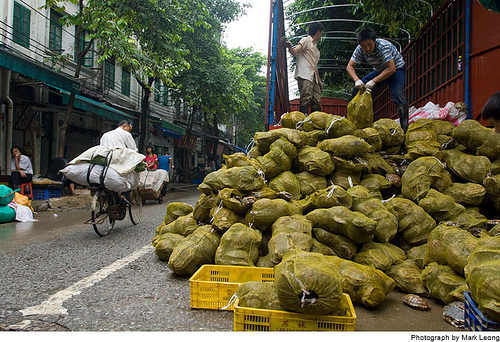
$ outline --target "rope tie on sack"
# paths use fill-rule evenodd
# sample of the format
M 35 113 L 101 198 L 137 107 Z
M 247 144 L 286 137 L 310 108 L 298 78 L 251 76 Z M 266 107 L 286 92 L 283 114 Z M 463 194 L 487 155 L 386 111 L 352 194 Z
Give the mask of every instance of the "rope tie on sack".
M 299 129 L 303 124 L 307 122 L 311 122 L 311 119 L 309 117 L 305 117 L 307 118 L 301 121 L 297 122 L 296 127 L 296 129 Z
M 314 297 L 310 298 L 306 298 L 311 295 L 311 292 L 306 289 L 305 288 L 304 284 L 302 283 L 300 279 L 299 279 L 293 274 L 290 275 L 298 282 L 298 283 L 302 291 L 301 298 L 300 296 L 301 303 L 301 307 L 304 307 L 305 305 L 309 305 L 313 304 L 317 302 L 317 298 Z
M 349 177 L 347 178 L 349 183 L 350 188 L 352 188 L 354 186 L 351 176 L 347 176 Z
M 265 174 L 260 168 L 257 172 L 262 178 L 264 182 L 264 184 L 267 184 L 267 181 L 265 177 Z
M 327 134 L 329 134 L 329 132 L 335 122 L 339 121 L 344 119 L 344 117 L 341 117 L 337 118 L 333 118 L 330 123 L 328 129 L 326 131 Z
M 238 298 L 238 297 L 235 292 L 232 297 L 229 300 L 227 305 L 221 308 L 221 310 L 225 310 L 232 306 L 236 301 Z M 242 284 L 237 285 L 239 286 Z
M 441 147 L 442 150 L 446 150 L 448 148 L 449 144 L 451 144 L 454 140 L 453 136 L 452 138 L 451 136 L 450 140 L 442 144 Z
M 435 158 L 444 169 L 446 169 L 446 164 L 445 164 L 440 160 L 436 157 L 434 155 L 433 158 Z
M 394 193 L 390 198 L 383 200 L 380 201 L 383 203 L 384 203 L 388 202 L 394 198 L 395 198 L 396 195 Z
M 336 190 L 336 186 L 331 180 L 330 182 L 332 187 L 330 191 L 329 192 L 328 191 L 327 198 L 331 198 L 333 195 L 335 188 Z
M 255 145 L 256 141 L 255 143 L 255 139 L 251 139 L 253 140 L 247 145 L 246 150 L 249 151 L 245 154 L 248 156 L 249 156 L 251 150 Z
M 212 223 L 215 217 L 223 207 L 223 201 L 221 200 L 217 209 L 212 217 L 210 221 L 210 223 Z
M 280 116 L 280 119 L 278 123 L 277 124 L 278 126 L 282 126 L 282 120 L 283 116 Z M 287 114 L 289 113 L 285 113 L 283 115 Z

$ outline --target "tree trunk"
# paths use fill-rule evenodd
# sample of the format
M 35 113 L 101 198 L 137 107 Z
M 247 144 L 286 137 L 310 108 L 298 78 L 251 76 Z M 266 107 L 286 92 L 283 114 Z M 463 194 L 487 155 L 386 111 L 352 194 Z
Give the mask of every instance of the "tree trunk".
M 188 120 L 186 134 L 186 149 L 185 151 L 186 155 L 184 159 L 184 178 L 186 182 L 188 181 L 190 165 L 190 160 L 192 148 L 190 143 L 191 137 L 192 128 L 193 124 L 194 116 L 197 110 L 197 106 L 193 106 L 192 112 L 188 116 Z
M 149 98 L 151 94 L 151 87 L 155 79 L 149 77 L 147 86 L 143 82 L 136 78 L 138 82 L 141 86 L 143 90 L 143 96 L 141 102 L 141 110 L 140 125 L 139 140 L 139 144 L 138 148 L 140 153 L 145 152 L 146 146 L 146 140 L 148 131 L 147 122 L 147 116 L 149 112 Z

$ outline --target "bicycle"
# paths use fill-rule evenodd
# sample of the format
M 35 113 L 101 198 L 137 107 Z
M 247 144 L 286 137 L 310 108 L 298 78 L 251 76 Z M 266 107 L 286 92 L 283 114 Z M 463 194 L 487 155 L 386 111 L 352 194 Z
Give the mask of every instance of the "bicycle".
M 100 188 L 91 188 L 92 193 L 91 212 L 91 219 L 84 223 L 92 224 L 96 234 L 102 237 L 108 235 L 113 228 L 116 220 L 124 220 L 128 209 L 130 219 L 133 225 L 137 225 L 141 219 L 142 213 L 142 198 L 139 189 L 136 189 L 128 192 L 128 202 L 131 204 L 124 203 L 117 192 L 111 191 L 105 188 L 98 187 Z

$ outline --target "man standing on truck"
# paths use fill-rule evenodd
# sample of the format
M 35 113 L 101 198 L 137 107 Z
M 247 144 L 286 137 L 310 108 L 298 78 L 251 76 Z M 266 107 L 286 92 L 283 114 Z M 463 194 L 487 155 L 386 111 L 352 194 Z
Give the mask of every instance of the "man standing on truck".
M 352 98 L 357 94 L 359 90 L 364 88 L 369 92 L 380 85 L 388 83 L 394 103 L 395 103 L 401 126 L 405 132 L 407 132 L 409 111 L 404 92 L 405 82 L 405 63 L 402 56 L 398 51 L 394 45 L 385 39 L 377 38 L 374 30 L 370 29 L 364 29 L 358 33 L 357 38 L 358 45 L 355 50 L 346 68 L 347 72 L 355 83 L 352 94 Z M 367 63 L 376 69 L 360 80 L 355 71 L 355 66 L 362 63 Z
M 320 23 L 311 23 L 308 28 L 308 36 L 301 39 L 295 47 L 284 37 L 281 38 L 290 53 L 297 57 L 295 69 L 295 79 L 297 79 L 300 96 L 300 111 L 306 115 L 309 113 L 309 107 L 311 107 L 311 113 L 317 111 L 321 111 L 321 98 L 322 82 L 320 78 L 317 65 L 320 57 L 320 52 L 317 45 L 321 38 L 324 26 Z

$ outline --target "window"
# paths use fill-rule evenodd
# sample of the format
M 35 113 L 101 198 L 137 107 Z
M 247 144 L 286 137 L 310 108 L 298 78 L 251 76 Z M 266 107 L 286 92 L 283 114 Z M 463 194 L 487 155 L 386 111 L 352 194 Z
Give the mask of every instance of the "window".
M 161 83 L 158 79 L 157 81 L 156 79 L 154 89 L 155 87 L 154 94 L 154 101 L 156 102 L 160 102 L 161 98 Z
M 130 76 L 130 72 L 127 70 L 122 68 L 121 88 L 121 93 L 127 96 L 130 96 L 130 83 L 131 81 Z
M 114 89 L 115 89 L 115 64 L 114 59 L 110 59 L 105 61 L 104 66 L 104 84 L 105 88 Z
M 92 45 L 89 50 L 85 55 L 83 59 L 82 65 L 85 67 L 93 67 L 94 54 L 93 47 L 93 42 Z M 91 45 L 91 40 L 87 38 L 87 32 L 83 31 L 80 33 L 79 46 L 80 51 L 83 51 L 90 43 Z M 75 50 L 75 62 L 77 62 L 78 58 L 76 54 L 76 48 Z M 75 33 L 75 38 L 76 36 L 76 31 Z
M 30 43 L 29 45 L 30 35 L 30 11 L 21 5 L 14 1 L 14 11 L 13 34 L 13 40 L 14 42 L 23 46 L 29 49 Z
M 62 25 L 59 21 L 61 17 L 61 15 L 55 11 L 51 9 L 50 18 L 49 41 L 49 49 L 59 54 L 62 52 Z

